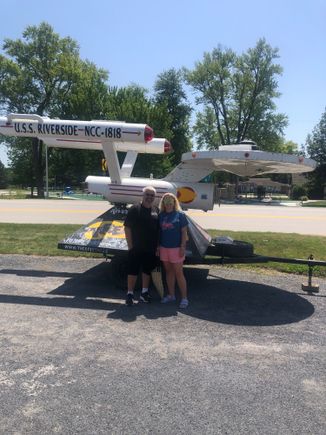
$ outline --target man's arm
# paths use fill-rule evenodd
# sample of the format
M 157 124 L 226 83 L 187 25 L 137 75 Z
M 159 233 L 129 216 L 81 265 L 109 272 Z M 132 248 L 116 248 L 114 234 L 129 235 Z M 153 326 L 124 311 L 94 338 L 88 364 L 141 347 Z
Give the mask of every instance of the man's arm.
M 127 243 L 129 251 L 130 250 L 134 247 L 133 246 L 132 235 L 131 228 L 127 226 L 125 226 L 124 229 Z
M 124 222 L 124 227 L 125 235 L 128 247 L 128 250 L 131 250 L 133 247 L 132 233 L 131 228 L 134 224 L 135 214 L 135 210 L 136 212 L 135 206 L 132 206 L 128 211 L 126 218 Z

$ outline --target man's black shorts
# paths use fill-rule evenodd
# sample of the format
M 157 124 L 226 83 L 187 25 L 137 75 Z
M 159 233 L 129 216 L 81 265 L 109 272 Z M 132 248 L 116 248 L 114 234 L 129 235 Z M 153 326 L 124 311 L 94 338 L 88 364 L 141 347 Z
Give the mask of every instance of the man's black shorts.
M 143 252 L 132 249 L 128 251 L 128 255 L 127 270 L 128 275 L 138 275 L 141 269 L 144 274 L 150 275 L 152 271 L 157 265 L 159 260 L 155 253 L 149 252 Z

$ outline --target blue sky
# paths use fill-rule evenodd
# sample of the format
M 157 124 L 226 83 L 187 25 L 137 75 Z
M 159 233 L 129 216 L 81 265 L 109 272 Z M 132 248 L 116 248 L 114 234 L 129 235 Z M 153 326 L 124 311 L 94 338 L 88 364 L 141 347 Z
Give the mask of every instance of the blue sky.
M 255 46 L 258 39 L 264 37 L 271 46 L 279 49 L 279 62 L 283 68 L 283 75 L 279 80 L 279 91 L 283 94 L 276 102 L 278 111 L 289 115 L 289 125 L 285 132 L 287 140 L 293 140 L 300 145 L 305 143 L 307 135 L 319 121 L 326 105 L 326 0 L 245 0 L 231 0 L 222 2 L 217 0 L 121 0 L 117 1 L 107 0 L 55 0 L 12 0 L 8 2 L 2 1 L 1 12 L 0 41 L 1 46 L 4 38 L 17 39 L 28 25 L 37 25 L 43 21 L 48 22 L 61 37 L 69 36 L 76 40 L 80 47 L 80 56 L 109 71 L 109 85 L 125 86 L 135 82 L 151 91 L 158 74 L 170 68 L 193 67 L 196 61 L 202 60 L 203 52 L 209 52 L 219 44 L 232 49 L 239 54 Z M 0 159 L 6 163 L 4 147 L 0 145 Z

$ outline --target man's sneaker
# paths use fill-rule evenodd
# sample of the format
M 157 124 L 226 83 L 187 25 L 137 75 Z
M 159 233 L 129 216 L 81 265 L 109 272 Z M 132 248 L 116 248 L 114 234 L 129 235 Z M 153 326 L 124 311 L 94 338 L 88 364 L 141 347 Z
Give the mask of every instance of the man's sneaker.
M 132 306 L 134 303 L 134 295 L 132 293 L 128 293 L 126 297 L 126 302 L 125 302 L 127 306 Z
M 181 301 L 179 307 L 180 309 L 184 309 L 188 307 L 188 300 L 185 298 L 181 299 Z
M 151 301 L 151 295 L 150 297 L 148 290 L 147 292 L 141 293 L 140 298 L 139 298 L 141 302 L 148 303 L 152 302 Z
M 176 300 L 175 296 L 168 295 L 164 297 L 161 301 L 161 303 L 166 304 L 164 303 L 174 302 Z

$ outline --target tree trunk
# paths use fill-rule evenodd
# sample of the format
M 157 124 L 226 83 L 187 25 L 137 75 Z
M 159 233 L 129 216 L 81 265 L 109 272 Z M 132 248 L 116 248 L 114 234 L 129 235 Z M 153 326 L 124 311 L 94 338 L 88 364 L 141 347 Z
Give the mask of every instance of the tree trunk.
M 43 177 L 44 167 L 43 169 L 42 142 L 37 138 L 33 138 L 32 140 L 33 154 L 33 162 L 37 192 L 37 196 L 40 198 L 44 198 L 44 182 Z

